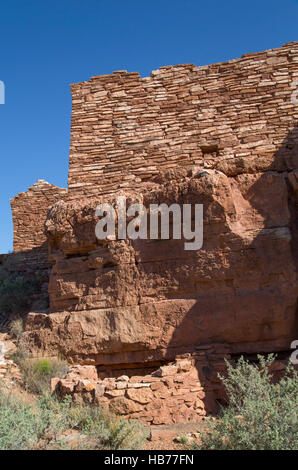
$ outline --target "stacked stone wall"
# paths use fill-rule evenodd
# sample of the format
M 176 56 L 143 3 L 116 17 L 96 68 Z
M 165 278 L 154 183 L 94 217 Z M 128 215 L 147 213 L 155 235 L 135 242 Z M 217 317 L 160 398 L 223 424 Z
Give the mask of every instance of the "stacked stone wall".
M 10 201 L 11 202 L 14 230 L 14 239 L 13 243 L 14 253 L 23 252 L 39 248 L 43 252 L 47 253 L 47 248 L 46 244 L 47 240 L 44 227 L 48 209 L 57 202 L 65 198 L 67 194 L 67 190 L 50 184 L 43 180 L 39 180 L 27 191 L 19 194 Z
M 72 112 L 69 181 L 70 198 L 78 198 L 84 195 L 94 195 L 112 193 L 122 188 L 135 188 L 154 177 L 161 171 L 166 171 L 180 166 L 185 167 L 195 165 L 205 168 L 217 168 L 229 175 L 273 169 L 295 169 L 298 156 L 293 154 L 293 143 L 288 133 L 297 125 L 298 43 L 294 42 L 280 48 L 252 54 L 245 54 L 242 58 L 201 67 L 190 64 L 163 67 L 151 73 L 151 77 L 141 78 L 138 73 L 116 72 L 110 75 L 96 76 L 87 81 L 72 85 L 73 108 Z M 288 137 L 290 145 L 278 159 L 274 157 L 276 150 Z
M 137 419 L 146 424 L 155 425 L 167 425 L 189 421 L 194 422 L 200 421 L 208 415 L 217 413 L 221 405 L 227 402 L 227 396 L 222 382 L 218 376 L 226 376 L 226 368 L 225 359 L 235 365 L 235 361 L 228 352 L 230 347 L 226 344 L 216 344 L 202 345 L 194 354 L 187 354 L 177 357 L 175 361 L 160 367 L 150 374 L 140 375 L 124 375 L 113 377 L 98 378 L 98 369 L 94 366 L 73 366 L 64 379 L 52 378 L 52 391 L 63 397 L 70 395 L 75 403 L 86 403 L 98 405 L 130 420 Z M 289 357 L 285 359 L 276 359 L 270 367 L 271 377 L 274 382 L 280 381 L 285 372 Z M 257 360 L 256 355 L 253 360 Z
M 63 396 L 70 395 L 76 403 L 84 402 L 98 405 L 129 419 L 138 419 L 146 424 L 161 425 L 190 421 L 195 422 L 205 417 L 207 413 L 214 413 L 217 409 L 216 399 L 222 392 L 222 387 L 218 385 L 218 380 L 216 372 L 224 370 L 223 356 L 228 358 L 231 356 L 221 354 L 221 361 L 219 365 L 217 356 L 211 357 L 217 347 L 217 349 L 222 345 L 215 345 L 215 349 L 210 344 L 209 349 L 190 355 L 188 354 L 167 365 L 163 365 L 153 373 L 141 376 L 140 375 L 109 377 L 98 379 L 95 366 L 74 366 L 65 379 L 52 379 L 52 390 Z M 214 370 L 214 362 L 218 366 Z

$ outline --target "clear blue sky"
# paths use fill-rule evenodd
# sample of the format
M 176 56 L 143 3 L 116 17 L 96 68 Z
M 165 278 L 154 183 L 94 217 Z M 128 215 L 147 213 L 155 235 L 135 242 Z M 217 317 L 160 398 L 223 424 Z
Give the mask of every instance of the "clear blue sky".
M 9 199 L 18 193 L 24 191 L 38 179 L 45 179 L 49 182 L 63 187 L 67 185 L 68 158 L 71 109 L 70 83 L 86 80 L 93 75 L 106 74 L 118 70 L 138 71 L 143 76 L 149 75 L 151 70 L 164 65 L 187 63 L 203 65 L 238 57 L 244 53 L 259 51 L 279 46 L 287 42 L 298 40 L 298 0 L 218 1 L 180 0 L 1 0 L 0 7 L 0 78 L 6 84 L 6 105 L 0 105 L 1 196 L 0 201 L 1 229 L 0 234 L 0 254 L 12 250 L 12 226 Z

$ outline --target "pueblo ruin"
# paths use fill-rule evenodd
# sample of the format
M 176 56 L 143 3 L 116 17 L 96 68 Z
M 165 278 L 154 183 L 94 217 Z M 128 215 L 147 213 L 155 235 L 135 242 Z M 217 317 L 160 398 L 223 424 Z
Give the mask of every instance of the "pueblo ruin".
M 43 296 L 49 297 L 49 310 L 32 310 L 26 317 L 26 337 L 32 353 L 66 357 L 73 365 L 65 380 L 53 380 L 52 387 L 62 394 L 72 394 L 74 399 L 106 406 L 127 418 L 138 418 L 146 423 L 161 424 L 199 420 L 208 413 L 214 412 L 224 396 L 218 374 L 224 372 L 226 359 L 235 360 L 241 355 L 253 358 L 258 354 L 276 352 L 275 372 L 281 372 L 298 332 L 298 42 L 263 52 L 246 54 L 238 59 L 206 66 L 187 64 L 162 67 L 143 79 L 138 73 L 119 71 L 71 86 L 73 105 L 72 111 L 68 187 L 64 190 L 41 180 L 11 201 L 14 226 L 14 254 L 8 255 L 15 270 L 24 274 L 37 273 L 44 275 Z M 113 202 L 120 194 L 132 202 L 141 201 L 146 208 L 151 204 L 204 204 L 204 243 L 199 251 L 185 251 L 184 241 L 171 238 L 154 240 L 97 240 L 95 233 L 97 205 L 102 202 Z

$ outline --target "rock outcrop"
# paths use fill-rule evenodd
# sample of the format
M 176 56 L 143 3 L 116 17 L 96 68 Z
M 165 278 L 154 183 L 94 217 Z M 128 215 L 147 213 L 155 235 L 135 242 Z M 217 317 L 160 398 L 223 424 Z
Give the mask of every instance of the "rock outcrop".
M 187 175 L 162 176 L 159 183 L 148 183 L 142 194 L 141 199 L 146 207 L 153 203 L 204 204 L 204 244 L 200 251 L 184 251 L 184 240 L 106 240 L 100 243 L 95 237 L 95 208 L 100 199 L 77 202 L 60 202 L 51 209 L 46 223 L 52 267 L 49 289 L 52 313 L 48 316 L 29 316 L 27 326 L 31 339 L 38 335 L 38 346 L 48 351 L 61 353 L 73 360 L 88 364 L 110 364 L 145 363 L 174 359 L 177 354 L 194 351 L 198 345 L 213 343 L 227 343 L 232 354 L 289 350 L 290 343 L 297 334 L 297 300 L 298 294 L 297 271 L 297 200 L 286 172 L 268 171 L 262 174 L 242 174 L 230 178 L 216 169 Z M 127 197 L 134 201 L 141 196 L 130 191 Z

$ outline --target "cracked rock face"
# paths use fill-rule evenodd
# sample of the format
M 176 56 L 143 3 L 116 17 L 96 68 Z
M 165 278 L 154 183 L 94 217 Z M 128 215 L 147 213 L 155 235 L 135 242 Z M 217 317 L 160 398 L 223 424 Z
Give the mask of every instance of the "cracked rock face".
M 194 171 L 190 174 L 181 170 L 144 184 L 142 193 L 131 191 L 124 193 L 128 202 L 141 201 L 147 208 L 151 204 L 204 204 L 204 246 L 199 251 L 185 251 L 184 246 L 185 240 L 108 240 L 101 242 L 96 239 L 95 228 L 98 219 L 95 215 L 95 208 L 101 202 L 113 201 L 118 195 L 58 203 L 50 210 L 46 224 L 52 268 L 49 287 L 51 310 L 49 315 L 30 314 L 27 321 L 27 338 L 33 350 L 40 347 L 50 354 L 62 353 L 74 362 L 90 364 L 112 364 L 141 363 L 171 359 L 185 352 L 193 352 L 198 346 L 211 343 L 227 343 L 232 354 L 289 350 L 292 339 L 297 339 L 298 295 L 297 267 L 298 263 L 298 218 L 297 171 L 268 169 L 260 173 L 240 171 L 231 176 L 218 170 Z

